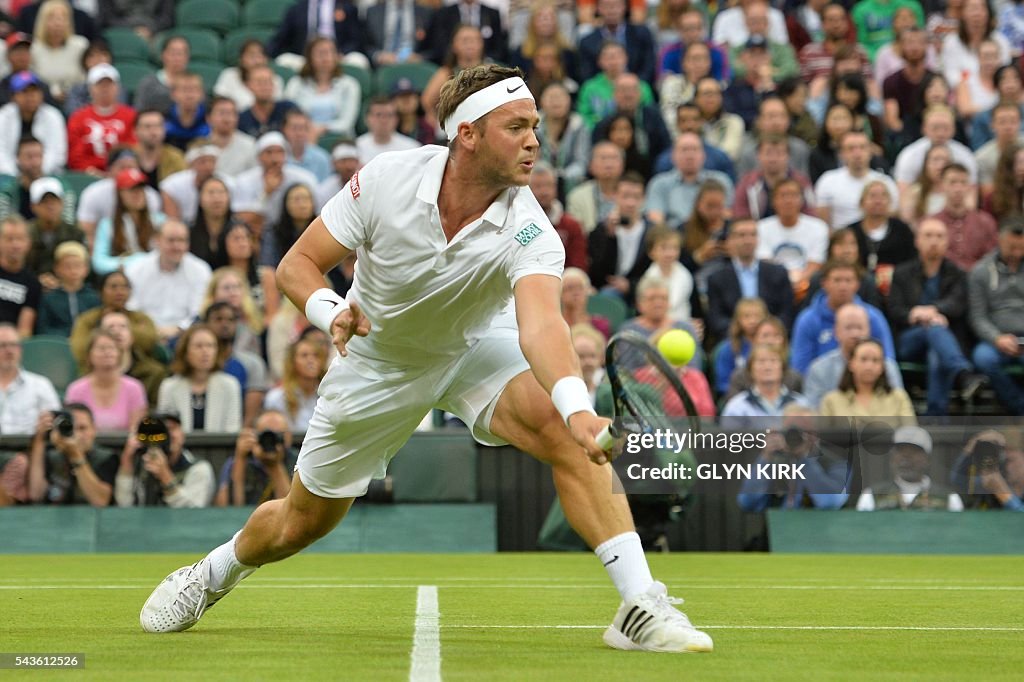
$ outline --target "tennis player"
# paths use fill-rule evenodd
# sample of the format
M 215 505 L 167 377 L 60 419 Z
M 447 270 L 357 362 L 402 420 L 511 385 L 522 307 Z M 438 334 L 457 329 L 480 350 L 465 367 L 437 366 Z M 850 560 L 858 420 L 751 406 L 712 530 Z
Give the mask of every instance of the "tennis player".
M 713 641 L 674 607 L 664 584 L 653 580 L 624 495 L 612 493 L 612 470 L 594 438 L 608 421 L 595 415 L 559 305 L 564 255 L 562 243 L 527 186 L 539 149 L 536 104 L 518 69 L 485 65 L 462 71 L 443 87 L 437 111 L 451 143 L 382 155 L 365 165 L 329 202 L 278 265 L 277 284 L 316 326 L 331 334 L 340 353 L 320 386 L 318 403 L 304 440 L 289 496 L 258 506 L 241 531 L 197 563 L 177 570 L 158 585 L 141 610 L 141 625 L 148 632 L 183 631 L 193 626 L 204 612 L 259 566 L 291 556 L 330 532 L 388 463 L 430 410 L 436 407 L 458 414 L 481 444 L 511 444 L 552 466 L 554 481 L 569 522 L 597 553 L 623 600 L 603 639 L 618 649 L 676 652 L 711 651 Z M 346 301 L 324 286 L 324 274 L 354 251 L 358 257 L 355 280 Z

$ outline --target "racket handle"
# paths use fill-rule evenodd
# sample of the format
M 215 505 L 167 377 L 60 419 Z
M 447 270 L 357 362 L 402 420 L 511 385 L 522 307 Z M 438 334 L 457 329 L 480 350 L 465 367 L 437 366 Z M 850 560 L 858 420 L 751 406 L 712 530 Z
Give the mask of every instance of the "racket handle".
M 614 428 L 614 424 L 608 424 L 598 433 L 595 439 L 600 448 L 608 453 L 611 450 L 620 434 L 618 429 Z

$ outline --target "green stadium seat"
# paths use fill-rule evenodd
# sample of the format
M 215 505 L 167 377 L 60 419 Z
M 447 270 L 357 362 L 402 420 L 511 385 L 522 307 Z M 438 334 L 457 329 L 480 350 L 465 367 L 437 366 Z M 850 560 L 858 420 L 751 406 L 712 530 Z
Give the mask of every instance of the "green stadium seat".
M 344 73 L 353 77 L 359 82 L 361 89 L 361 98 L 364 103 L 370 98 L 373 91 L 373 79 L 370 71 L 354 65 L 344 64 L 343 69 Z
M 289 80 L 297 74 L 293 69 L 278 63 L 271 61 L 269 65 L 274 71 L 278 75 L 282 78 L 283 83 L 286 87 Z
M 160 53 L 167 39 L 173 36 L 183 36 L 188 40 L 191 51 L 191 59 L 217 62 L 221 62 L 221 40 L 218 34 L 208 29 L 202 28 L 183 27 L 169 30 L 160 34 L 154 44 L 154 52 L 153 57 L 155 64 L 160 62 Z
M 318 139 L 318 146 L 330 153 L 338 142 L 349 137 L 347 135 L 335 133 L 325 133 Z
M 114 62 L 125 60 L 130 60 L 146 62 L 151 59 L 151 49 L 149 43 L 131 29 L 115 27 L 104 31 L 103 36 L 110 47 Z
M 587 302 L 587 312 L 593 315 L 599 315 L 608 319 L 612 332 L 616 332 L 628 316 L 629 312 L 628 308 L 625 303 L 619 298 L 598 293 L 590 296 Z
M 381 94 L 389 94 L 394 83 L 401 78 L 409 78 L 421 93 L 430 79 L 439 67 L 431 62 L 415 63 L 399 64 L 382 67 L 376 71 L 376 83 L 375 92 Z
M 63 395 L 68 385 L 79 376 L 78 367 L 70 348 L 69 340 L 64 337 L 53 335 L 39 335 L 23 340 L 22 344 L 23 366 L 26 370 L 45 376 L 52 382 L 59 394 Z
M 237 65 L 240 51 L 243 44 L 248 40 L 252 38 L 256 39 L 265 45 L 273 34 L 273 30 L 265 28 L 261 28 L 248 26 L 244 26 L 233 30 L 225 36 L 222 46 L 224 62 L 230 66 Z
M 224 35 L 239 25 L 241 12 L 237 3 L 232 0 L 186 0 L 177 5 L 175 12 L 177 27 L 192 27 L 207 28 Z
M 215 84 L 221 73 L 226 67 L 224 64 L 214 61 L 192 59 L 188 67 L 189 71 L 199 74 L 203 78 L 204 88 L 207 94 L 211 93 Z
M 141 80 L 147 76 L 156 72 L 156 67 L 151 64 L 147 61 L 125 60 L 117 60 L 115 65 L 121 77 L 121 85 L 130 99 Z
M 242 17 L 242 25 L 250 27 L 264 27 L 274 29 L 279 25 L 286 11 L 297 0 L 248 0 L 243 8 Z

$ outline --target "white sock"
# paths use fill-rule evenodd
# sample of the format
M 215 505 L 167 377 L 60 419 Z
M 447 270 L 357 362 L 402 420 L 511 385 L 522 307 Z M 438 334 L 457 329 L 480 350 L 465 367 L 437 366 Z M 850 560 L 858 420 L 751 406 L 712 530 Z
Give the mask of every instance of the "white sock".
M 604 542 L 595 549 L 595 553 L 604 566 L 623 600 L 627 601 L 637 595 L 645 592 L 654 583 L 642 546 L 639 535 L 635 532 L 627 532 L 614 537 Z
M 241 563 L 236 556 L 234 546 L 241 531 L 238 531 L 229 541 L 211 551 L 207 556 L 205 562 L 207 573 L 206 577 L 210 591 L 215 592 L 233 586 L 256 570 L 257 566 L 248 566 Z

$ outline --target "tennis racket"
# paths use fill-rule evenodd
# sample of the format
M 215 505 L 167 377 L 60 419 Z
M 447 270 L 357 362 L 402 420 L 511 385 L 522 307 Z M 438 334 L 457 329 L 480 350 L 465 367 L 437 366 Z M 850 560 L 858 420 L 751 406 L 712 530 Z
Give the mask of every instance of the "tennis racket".
M 611 339 L 606 350 L 606 371 L 611 387 L 615 420 L 597 435 L 597 443 L 604 451 L 610 451 L 617 440 L 630 433 L 643 433 L 680 428 L 680 421 L 685 419 L 690 430 L 695 432 L 700 430 L 700 419 L 692 399 L 685 388 L 678 373 L 668 362 L 645 338 L 634 332 L 621 332 Z

